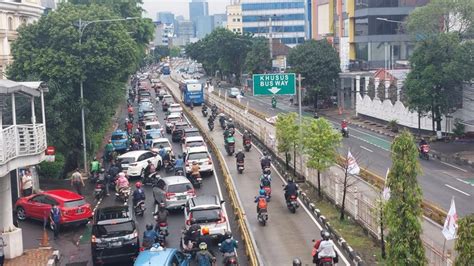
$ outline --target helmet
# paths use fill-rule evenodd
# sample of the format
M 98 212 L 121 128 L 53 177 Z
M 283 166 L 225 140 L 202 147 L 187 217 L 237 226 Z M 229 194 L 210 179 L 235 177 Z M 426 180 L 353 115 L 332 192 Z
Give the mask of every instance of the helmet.
M 228 122 L 232 122 L 233 121 L 231 117 L 230 119 L 229 117 Z
M 224 235 L 226 239 L 228 239 L 232 238 L 232 234 L 231 231 L 226 230 Z
M 299 258 L 295 258 L 293 261 L 293 266 L 301 266 L 302 264 L 301 260 Z
M 199 245 L 199 249 L 202 250 L 207 250 L 207 244 L 205 242 L 201 242 Z
M 182 155 L 178 155 L 178 158 L 181 159 L 182 157 Z
M 324 233 L 323 231 L 321 232 L 323 240 L 324 239 L 325 240 L 329 240 L 330 236 L 329 232 L 328 232 L 324 230 Z
M 171 150 L 168 150 L 167 153 L 170 154 L 171 154 Z
M 266 193 L 264 189 L 260 189 L 259 192 L 259 194 L 263 196 L 263 195 L 267 194 Z
M 193 161 L 192 164 L 195 165 L 197 164 L 197 161 Z
M 248 133 L 248 130 L 244 130 L 244 133 Z
M 207 227 L 203 227 L 201 230 L 201 234 L 204 235 L 209 235 L 209 228 Z
M 140 182 L 138 182 L 135 184 L 136 188 L 140 188 L 142 185 L 142 183 Z
M 151 224 L 147 224 L 146 226 L 146 230 L 152 230 L 153 229 L 153 225 Z
M 268 154 L 265 150 L 263 153 L 263 156 L 267 156 Z
M 93 161 L 96 161 L 97 159 L 96 155 L 95 157 L 94 155 Z
M 263 178 L 269 178 L 269 175 L 265 173 L 263 174 Z
M 100 170 L 100 173 L 104 173 L 105 171 L 104 167 L 103 169 L 102 167 Z
M 343 119 L 342 122 L 347 122 L 346 119 Z
M 147 163 L 150 164 L 152 163 L 151 160 L 148 160 Z
M 125 121 L 128 122 L 130 120 L 127 118 L 125 118 Z
M 125 173 L 123 172 L 121 172 L 117 175 L 120 177 L 125 177 Z
M 113 142 L 109 139 L 108 142 L 109 143 Z
M 159 146 L 161 150 L 162 149 L 165 147 L 162 145 Z
M 244 151 L 241 149 L 238 150 L 239 153 Z
M 159 207 L 162 208 L 166 207 L 166 204 L 164 202 L 160 202 Z
M 287 181 L 289 183 L 293 183 L 293 179 L 292 178 L 288 178 Z
M 140 132 L 138 128 L 134 131 L 137 133 L 139 133 Z

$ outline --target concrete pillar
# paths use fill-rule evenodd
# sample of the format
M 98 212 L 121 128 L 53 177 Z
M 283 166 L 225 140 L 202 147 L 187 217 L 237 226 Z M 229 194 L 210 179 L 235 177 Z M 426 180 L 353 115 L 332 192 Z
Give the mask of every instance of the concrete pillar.
M 378 88 L 380 83 L 380 79 L 379 78 L 375 78 L 374 84 L 375 86 L 375 94 L 374 99 L 378 99 L 378 95 L 377 91 L 378 93 Z
M 351 82 L 350 93 L 351 105 L 351 109 L 354 109 L 355 107 L 355 97 L 356 99 L 355 95 L 356 95 L 354 84 L 354 80 L 351 76 L 350 80 Z
M 339 102 L 339 107 L 343 109 L 344 109 L 345 106 L 344 105 L 345 100 L 344 99 L 345 85 L 344 78 L 341 78 L 341 83 L 339 91 L 338 89 L 339 93 L 339 98 L 338 96 Z
M 369 85 L 370 81 L 370 77 L 367 76 L 363 79 L 365 79 L 364 94 L 367 94 L 368 92 Z
M 401 101 L 401 90 L 403 86 L 403 82 L 401 80 L 397 80 L 396 86 L 397 88 L 397 101 Z
M 32 112 L 31 121 L 34 126 L 36 123 L 35 107 L 35 101 L 34 96 L 31 96 L 31 107 L 32 111 L 30 112 Z
M 356 82 L 355 87 L 356 85 L 355 91 L 356 95 L 361 93 L 361 88 L 360 84 L 361 86 L 360 81 L 361 77 L 359 75 L 357 76 L 356 77 Z
M 385 91 L 385 97 L 386 99 L 389 98 L 388 90 L 390 86 L 390 80 L 385 80 L 385 89 L 384 87 Z
M 1 235 L 6 243 L 8 245 L 4 249 L 6 258 L 9 259 L 19 256 L 23 253 L 23 249 L 22 232 L 20 228 L 16 228 L 13 224 L 13 217 L 11 189 L 11 181 L 10 174 L 6 175 L 7 176 L 0 177 L 0 203 L 1 201 L 0 210 L 0 229 L 4 232 Z

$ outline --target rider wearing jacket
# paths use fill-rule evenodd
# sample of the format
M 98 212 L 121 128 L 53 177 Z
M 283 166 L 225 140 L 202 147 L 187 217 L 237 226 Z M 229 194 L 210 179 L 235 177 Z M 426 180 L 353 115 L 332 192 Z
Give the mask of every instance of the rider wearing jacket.
M 271 180 L 272 180 L 270 175 L 264 174 L 260 176 L 260 186 L 261 188 L 266 187 L 270 187 L 271 185 Z
M 330 235 L 329 232 L 323 230 L 321 233 L 322 237 L 322 239 L 319 243 L 319 245 L 316 251 L 317 251 L 317 258 L 318 262 L 325 258 L 331 258 L 335 264 L 338 261 L 337 254 L 334 247 L 334 242 L 330 239 Z
M 251 142 L 251 135 L 246 129 L 243 134 L 243 145 L 245 145 L 246 140 L 250 140 Z
M 267 167 L 270 167 L 271 163 L 271 159 L 270 158 L 267 154 L 267 152 L 263 152 L 263 155 L 260 160 L 261 165 L 262 169 L 262 170 Z
M 226 231 L 224 236 L 224 240 L 221 242 L 219 250 L 223 253 L 224 259 L 224 263 L 223 263 L 225 266 L 227 258 L 231 256 L 235 256 L 235 249 L 238 247 L 237 242 L 237 241 L 232 238 L 232 234 L 230 231 Z
M 253 202 L 257 203 L 257 214 L 260 214 L 260 210 L 264 207 L 262 207 L 260 201 L 265 201 L 265 210 L 266 208 L 267 198 L 265 190 L 261 189 L 259 191 L 259 195 L 255 197 L 255 201 Z
M 133 193 L 132 196 L 133 202 L 133 206 L 136 206 L 139 201 L 145 200 L 146 196 L 145 197 L 145 193 L 142 188 L 142 183 L 140 182 L 135 183 L 136 189 Z
M 177 170 L 182 170 L 184 173 L 184 161 L 182 157 L 182 155 L 178 155 L 178 159 L 175 160 L 175 172 L 179 171 Z
M 285 198 L 288 203 L 289 197 L 293 195 L 297 196 L 298 190 L 298 186 L 297 188 L 296 182 L 295 184 L 291 178 L 290 178 L 287 180 L 288 182 L 284 189 L 285 193 Z
M 143 245 L 146 247 L 148 247 L 155 243 L 155 242 L 158 238 L 159 237 L 157 232 L 154 230 L 153 229 L 153 225 L 149 224 L 146 225 L 146 230 L 143 235 Z
M 119 176 L 116 182 L 116 191 L 118 191 L 123 188 L 128 188 L 129 184 L 129 182 L 125 175 L 125 173 L 121 172 L 118 174 Z
M 245 155 L 242 150 L 243 149 L 239 149 L 239 150 L 236 154 L 235 156 L 237 163 L 242 162 L 244 162 L 245 156 Z

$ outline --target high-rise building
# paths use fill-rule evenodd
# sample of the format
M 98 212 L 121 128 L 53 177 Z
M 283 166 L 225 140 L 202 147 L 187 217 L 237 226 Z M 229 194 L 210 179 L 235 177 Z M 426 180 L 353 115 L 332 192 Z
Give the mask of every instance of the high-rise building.
M 227 15 L 225 14 L 214 14 L 213 17 L 213 29 L 221 27 L 225 27 L 227 22 Z
M 303 42 L 306 38 L 306 21 L 307 21 L 305 9 L 306 9 L 306 0 L 243 0 L 239 3 L 241 4 L 242 12 L 243 32 L 252 33 L 257 36 L 271 37 L 275 39 L 279 39 L 281 42 L 290 46 L 294 46 Z
M 192 0 L 189 4 L 189 14 L 190 20 L 196 23 L 196 20 L 199 18 L 197 17 L 205 16 L 209 16 L 208 6 L 208 2 L 205 0 Z
M 157 15 L 157 20 L 165 24 L 173 24 L 175 19 L 175 17 L 173 13 L 169 12 L 158 12 Z
M 242 9 L 240 4 L 231 4 L 233 5 L 229 5 L 226 7 L 227 21 L 227 29 L 235 33 L 237 33 L 242 34 L 243 30 L 242 15 Z
M 177 38 L 173 38 L 173 45 L 185 45 L 189 43 L 190 39 L 194 37 L 195 29 L 194 24 L 192 21 L 182 20 L 183 21 L 178 21 L 175 30 L 175 34 Z
M 195 37 L 199 39 L 203 39 L 206 35 L 211 33 L 213 29 L 214 23 L 214 17 L 212 16 L 201 16 L 196 19 L 195 26 Z

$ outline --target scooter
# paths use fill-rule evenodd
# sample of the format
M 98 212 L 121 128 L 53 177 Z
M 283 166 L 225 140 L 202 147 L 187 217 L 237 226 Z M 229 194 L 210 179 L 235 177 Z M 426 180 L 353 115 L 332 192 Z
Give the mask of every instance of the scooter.
M 237 255 L 236 257 L 235 253 L 222 253 L 223 257 L 223 265 L 227 266 L 238 265 L 237 259 Z M 218 244 L 219 250 L 221 247 L 221 243 Z
M 263 166 L 262 173 L 265 175 L 271 175 L 271 170 L 270 166 L 265 166 L 264 168 Z
M 257 218 L 258 222 L 263 226 L 265 226 L 268 220 L 268 216 L 267 209 L 260 209 L 259 214 L 258 212 Z
M 428 144 L 424 144 L 419 147 L 419 157 L 422 159 L 429 160 L 429 154 L 430 148 Z
M 134 207 L 135 214 L 139 216 L 143 216 L 146 209 L 145 205 L 145 201 L 144 200 L 140 200 Z
M 214 127 L 214 122 L 208 122 L 208 126 L 210 131 L 213 131 Z
M 154 186 L 161 177 L 160 176 L 158 173 L 155 172 L 150 174 L 149 175 L 144 177 L 143 182 L 144 185 Z
M 208 112 L 206 108 L 206 111 L 204 108 L 202 111 L 203 116 L 206 117 L 208 116 Z
M 98 180 L 96 183 L 94 190 L 94 195 L 95 199 L 100 200 L 98 199 L 102 198 L 105 193 L 105 185 L 102 181 Z
M 160 233 L 162 233 L 166 236 L 170 235 L 169 234 L 168 227 L 168 223 L 166 222 L 159 222 L 161 223 L 156 222 L 158 223 L 156 227 L 157 227 L 158 230 L 156 230 Z M 155 221 L 157 218 L 157 216 L 155 216 Z
M 237 170 L 239 174 L 242 174 L 244 170 L 244 161 L 237 161 L 236 166 L 237 164 Z
M 348 128 L 347 127 L 343 127 L 341 130 L 342 136 L 346 138 L 350 137 L 349 136 Z
M 287 203 L 287 207 L 290 211 L 291 213 L 295 213 L 297 208 L 299 208 L 299 205 L 297 201 L 297 196 L 295 195 L 291 195 L 286 203 Z
M 189 178 L 191 183 L 192 183 L 193 187 L 198 188 L 200 188 L 202 183 L 202 178 L 200 174 L 189 174 Z
M 252 144 L 251 146 L 251 141 L 252 140 L 248 139 L 246 140 L 245 140 L 244 144 L 244 148 L 246 152 L 249 152 L 251 148 Z
M 118 199 L 124 202 L 126 202 L 128 199 L 130 195 L 130 188 L 128 187 L 121 187 L 123 188 L 119 188 L 119 190 L 116 194 L 116 199 Z
M 260 188 L 264 190 L 266 194 L 267 200 L 269 202 L 271 198 L 271 193 L 272 191 L 271 186 L 262 186 L 264 187 Z

